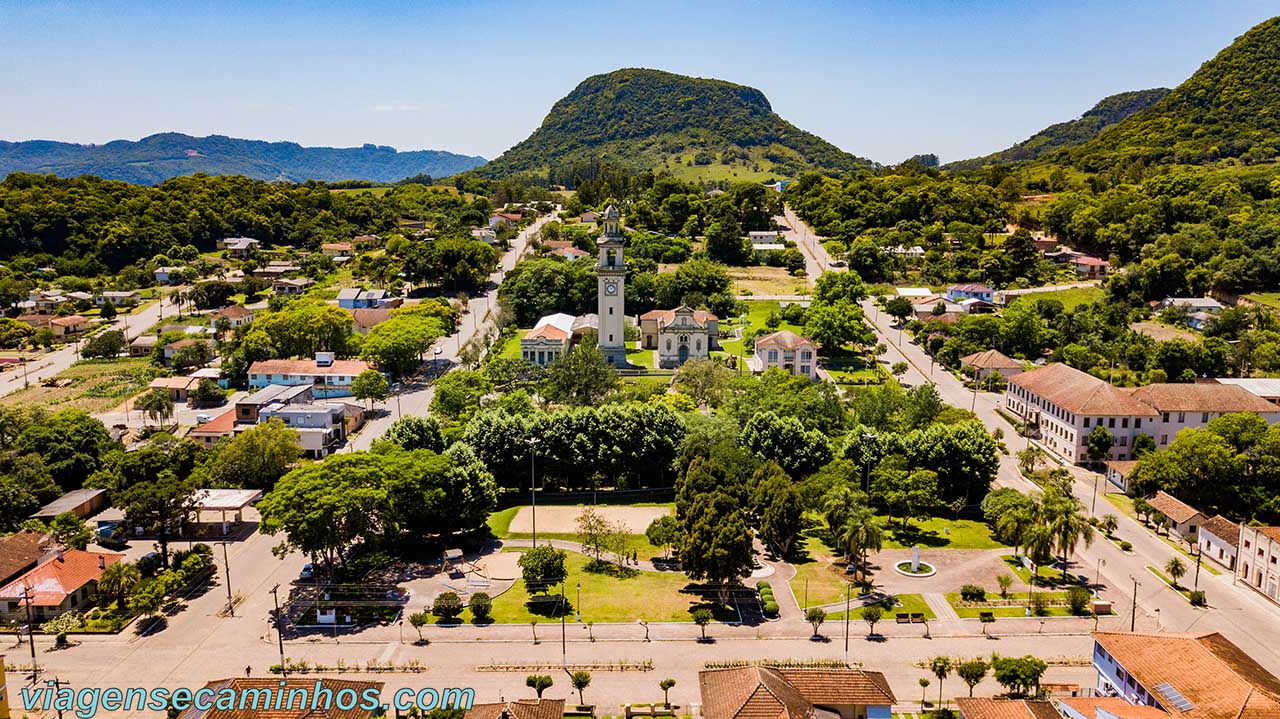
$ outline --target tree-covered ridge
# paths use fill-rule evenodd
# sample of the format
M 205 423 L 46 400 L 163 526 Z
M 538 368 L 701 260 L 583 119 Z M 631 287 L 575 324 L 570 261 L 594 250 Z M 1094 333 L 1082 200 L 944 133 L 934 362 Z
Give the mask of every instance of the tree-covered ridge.
M 442 177 L 460 173 L 485 163 L 485 158 L 434 150 L 400 152 L 390 147 L 368 144 L 355 148 L 305 147 L 293 142 L 268 142 L 218 136 L 196 137 L 178 133 L 160 133 L 136 141 L 116 140 L 99 146 L 40 140 L 17 142 L 0 141 L 0 177 L 15 172 L 51 173 L 68 178 L 87 174 L 141 184 L 157 184 L 172 177 L 202 173 L 214 175 L 243 175 L 258 180 L 318 181 L 362 180 L 390 182 L 417 175 Z
M 1128 117 L 1156 103 L 1170 92 L 1166 87 L 1120 93 L 1104 98 L 1078 118 L 1049 126 L 1024 141 L 1004 150 L 985 156 L 947 164 L 947 169 L 956 170 L 974 169 L 988 164 L 1021 162 L 1033 160 L 1044 154 L 1058 149 L 1078 146 L 1097 136 L 1103 129 Z
M 1096 138 L 1080 146 L 1053 153 L 1048 159 L 1092 171 L 1128 164 L 1204 164 L 1224 158 L 1237 158 L 1250 163 L 1275 161 L 1280 152 L 1280 16 L 1258 24 L 1208 62 L 1156 104 L 1104 130 Z
M 624 69 L 587 78 L 566 96 L 554 104 L 539 129 L 478 172 L 487 178 L 526 173 L 555 176 L 558 168 L 604 161 L 645 169 L 657 168 L 665 160 L 688 156 L 696 164 L 762 158 L 771 163 L 781 177 L 811 168 L 837 173 L 874 164 L 850 154 L 816 136 L 798 129 L 778 116 L 760 90 L 719 80 L 688 77 L 650 69 Z

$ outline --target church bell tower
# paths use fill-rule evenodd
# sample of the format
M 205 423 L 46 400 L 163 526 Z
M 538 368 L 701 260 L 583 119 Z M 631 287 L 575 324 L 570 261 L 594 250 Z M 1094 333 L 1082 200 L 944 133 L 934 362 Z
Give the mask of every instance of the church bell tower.
M 615 367 L 627 367 L 625 339 L 624 286 L 626 271 L 623 255 L 624 240 L 621 229 L 621 214 L 614 205 L 609 205 L 601 217 L 603 231 L 598 240 L 599 260 L 597 267 L 598 285 L 598 316 L 599 322 L 598 345 L 608 362 Z

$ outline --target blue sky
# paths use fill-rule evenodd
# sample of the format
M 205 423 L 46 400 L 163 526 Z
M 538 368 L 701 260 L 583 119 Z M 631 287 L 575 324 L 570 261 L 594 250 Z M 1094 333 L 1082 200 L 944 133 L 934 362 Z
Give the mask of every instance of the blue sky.
M 522 3 L 472 2 L 154 2 L 0 0 L 0 140 L 41 139 L 94 142 L 171 131 L 341 146 L 375 143 L 406 149 L 441 149 L 493 157 L 531 133 L 553 103 L 588 75 L 641 65 L 759 87 L 781 116 L 853 153 L 891 164 L 919 152 L 936 152 L 946 161 L 988 153 L 1019 141 L 1048 124 L 1076 116 L 1112 92 L 1177 84 L 1248 28 L 1278 12 L 1275 0 L 1051 2 L 910 1 L 882 2 L 586 2 L 555 0 Z

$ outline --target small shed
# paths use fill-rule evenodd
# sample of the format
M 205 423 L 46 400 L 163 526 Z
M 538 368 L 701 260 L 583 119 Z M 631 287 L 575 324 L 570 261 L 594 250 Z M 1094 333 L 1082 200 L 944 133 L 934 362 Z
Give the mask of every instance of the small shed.
M 108 507 L 108 498 L 106 489 L 83 488 L 68 492 L 57 499 L 40 508 L 32 517 L 46 522 L 63 513 L 70 512 L 82 519 L 93 515 Z

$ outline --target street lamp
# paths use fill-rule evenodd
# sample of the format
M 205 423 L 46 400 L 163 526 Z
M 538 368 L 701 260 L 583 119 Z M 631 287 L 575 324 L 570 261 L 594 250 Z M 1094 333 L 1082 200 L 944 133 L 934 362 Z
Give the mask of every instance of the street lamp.
M 845 611 L 844 634 L 844 662 L 846 667 L 848 667 L 849 632 L 850 610 L 851 584 L 846 584 L 846 602 Z
M 283 646 L 282 630 L 283 618 L 280 609 L 278 598 L 279 583 L 270 590 L 275 604 L 275 620 L 277 632 L 281 671 L 281 676 L 287 678 L 287 669 Z
M 532 516 L 532 524 L 533 546 L 537 547 L 536 516 L 535 468 L 536 445 L 540 443 L 539 439 L 535 437 L 530 437 L 525 439 L 525 443 L 530 447 L 530 489 Z
M 576 582 L 577 595 L 575 605 L 575 619 L 580 622 L 581 620 L 581 584 Z
M 1095 586 L 1098 587 L 1095 591 L 1095 596 L 1100 596 L 1100 584 L 1101 580 L 1100 575 L 1100 570 L 1102 566 L 1106 566 L 1105 558 L 1099 557 L 1095 572 Z

